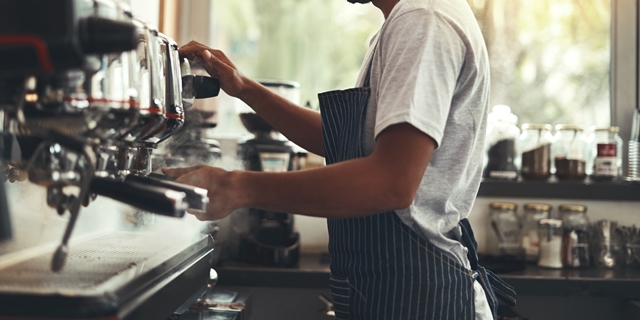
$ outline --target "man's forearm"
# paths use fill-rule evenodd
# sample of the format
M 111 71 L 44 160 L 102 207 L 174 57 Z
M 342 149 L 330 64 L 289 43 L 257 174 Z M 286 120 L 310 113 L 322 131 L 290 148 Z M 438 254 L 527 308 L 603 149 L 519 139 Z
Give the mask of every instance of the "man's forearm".
M 380 167 L 380 164 L 365 158 L 361 158 L 317 169 L 286 173 L 270 173 L 239 171 L 234 173 L 234 179 L 240 189 L 238 193 L 244 198 L 240 200 L 241 206 L 313 216 L 335 218 L 364 216 L 408 207 L 412 201 L 411 186 L 404 181 L 402 176 L 398 176 Z
M 289 101 L 279 96 L 253 80 L 249 80 L 247 89 L 238 97 L 252 108 L 264 119 L 289 139 L 300 146 L 311 152 L 324 156 L 324 150 L 322 138 L 322 121 L 319 113 L 309 109 L 300 107 Z

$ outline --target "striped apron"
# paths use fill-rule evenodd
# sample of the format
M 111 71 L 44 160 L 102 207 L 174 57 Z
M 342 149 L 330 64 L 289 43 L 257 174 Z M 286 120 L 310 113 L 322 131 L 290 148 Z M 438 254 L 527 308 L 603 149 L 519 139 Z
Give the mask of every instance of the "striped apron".
M 479 281 L 485 291 L 495 319 L 498 302 L 497 298 L 511 306 L 515 305 L 515 293 L 512 287 L 478 264 L 477 245 L 468 220 L 464 219 L 460 223 L 463 233 L 461 243 L 467 247 L 472 270 L 468 270 L 403 223 L 394 211 L 364 217 L 328 219 L 330 263 L 331 275 L 330 281 L 336 319 L 453 319 L 475 319 L 474 294 L 474 281 Z M 362 135 L 364 131 L 367 105 L 370 94 L 369 79 L 367 75 L 364 87 L 319 94 L 325 153 L 327 164 L 363 157 Z

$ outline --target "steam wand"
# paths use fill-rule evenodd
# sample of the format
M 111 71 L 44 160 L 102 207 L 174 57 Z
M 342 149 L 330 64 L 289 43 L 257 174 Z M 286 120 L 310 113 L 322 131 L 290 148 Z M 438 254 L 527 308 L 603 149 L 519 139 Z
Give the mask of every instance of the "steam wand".
M 62 241 L 53 256 L 51 263 L 51 271 L 58 272 L 62 270 L 66 262 L 68 255 L 68 243 L 77 220 L 83 199 L 85 199 L 91 195 L 90 187 L 93 176 L 93 172 L 88 165 L 84 173 L 81 178 L 80 191 L 77 198 L 73 200 L 71 208 L 69 209 L 70 213 L 70 219 L 65 230 Z

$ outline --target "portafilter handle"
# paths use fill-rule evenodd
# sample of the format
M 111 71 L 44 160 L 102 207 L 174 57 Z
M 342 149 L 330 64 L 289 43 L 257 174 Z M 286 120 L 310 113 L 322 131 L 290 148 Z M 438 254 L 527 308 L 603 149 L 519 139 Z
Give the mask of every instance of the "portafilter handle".
M 118 181 L 107 178 L 99 177 L 95 177 L 91 184 L 91 191 L 96 194 L 104 196 L 133 206 L 145 211 L 167 216 L 180 218 L 184 216 L 188 207 L 187 195 L 183 192 L 161 187 L 130 181 Z
M 202 99 L 215 97 L 219 94 L 221 86 L 219 80 L 214 78 L 203 76 L 190 75 L 182 76 L 182 95 L 183 99 Z
M 185 193 L 186 195 L 188 204 L 190 209 L 204 212 L 209 202 L 208 193 L 206 189 L 190 186 L 172 181 L 134 175 L 129 175 L 125 178 L 125 182 L 131 182 L 145 184 L 153 186 L 165 188 Z

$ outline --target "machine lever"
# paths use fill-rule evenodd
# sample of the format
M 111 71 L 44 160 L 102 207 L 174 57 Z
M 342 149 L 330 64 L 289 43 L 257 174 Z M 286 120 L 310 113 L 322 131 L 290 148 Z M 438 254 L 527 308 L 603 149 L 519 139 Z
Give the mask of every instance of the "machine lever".
M 142 210 L 166 216 L 175 217 L 179 218 L 184 216 L 188 207 L 187 198 L 186 193 L 170 189 L 131 181 L 124 182 L 100 177 L 95 177 L 91 184 L 91 192 L 126 203 Z
M 208 203 L 209 203 L 208 192 L 206 189 L 191 186 L 167 180 L 158 179 L 150 177 L 145 177 L 133 175 L 129 175 L 125 178 L 125 182 L 135 182 L 169 189 L 185 193 L 190 210 L 205 211 Z

